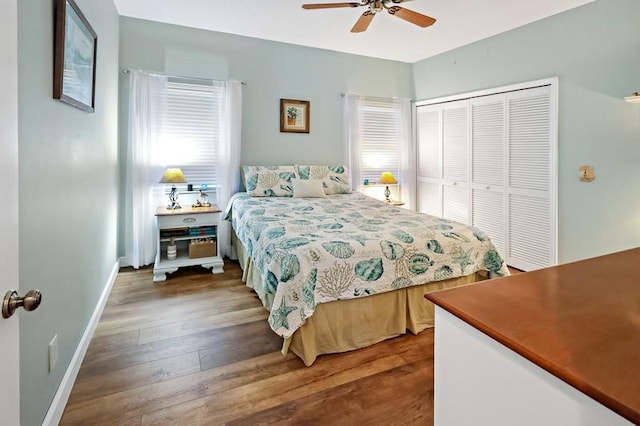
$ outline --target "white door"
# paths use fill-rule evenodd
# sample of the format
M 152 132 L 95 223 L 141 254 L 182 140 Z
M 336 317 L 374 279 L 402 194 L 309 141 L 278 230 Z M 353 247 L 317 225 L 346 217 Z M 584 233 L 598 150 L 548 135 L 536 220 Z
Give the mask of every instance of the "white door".
M 470 137 L 469 112 L 469 100 L 460 100 L 462 101 L 450 102 L 442 105 L 442 158 L 443 180 L 443 208 L 442 217 L 466 224 L 470 224 L 469 215 L 469 141 Z
M 0 208 L 0 275 L 0 299 L 10 289 L 18 290 L 18 137 L 17 58 L 17 0 L 1 0 L 0 27 L 0 81 L 0 152 L 0 169 L 2 173 L 2 204 Z M 19 341 L 18 315 L 6 319 L 0 318 L 0 377 L 3 384 L 0 388 L 0 411 L 3 425 L 12 426 L 19 426 L 20 395 L 19 386 L 20 382 Z
M 556 138 L 554 134 L 554 106 L 556 102 L 552 98 L 551 86 L 544 86 L 506 94 L 508 106 L 508 170 L 508 226 L 507 263 L 511 266 L 527 271 L 548 267 L 557 263 L 555 213 L 556 164 L 554 149 Z
M 506 243 L 507 239 L 505 183 L 506 177 L 506 119 L 505 94 L 478 97 L 471 100 L 471 224 L 485 232 L 489 237 L 502 257 L 506 260 Z
M 442 109 L 440 105 L 427 105 L 418 107 L 416 111 L 417 121 L 417 211 L 434 216 L 442 217 L 442 118 Z
M 425 213 L 468 224 L 469 221 L 469 100 L 463 100 L 432 105 L 417 107 L 417 152 L 417 207 L 419 212 Z

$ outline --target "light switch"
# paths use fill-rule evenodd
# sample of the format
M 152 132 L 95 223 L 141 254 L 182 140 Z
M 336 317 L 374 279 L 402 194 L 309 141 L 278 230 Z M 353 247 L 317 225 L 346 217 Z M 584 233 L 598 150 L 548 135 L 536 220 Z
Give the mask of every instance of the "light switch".
M 579 172 L 580 180 L 584 182 L 592 182 L 595 178 L 594 169 L 593 171 L 593 166 L 586 165 L 582 165 L 581 167 L 580 165 Z

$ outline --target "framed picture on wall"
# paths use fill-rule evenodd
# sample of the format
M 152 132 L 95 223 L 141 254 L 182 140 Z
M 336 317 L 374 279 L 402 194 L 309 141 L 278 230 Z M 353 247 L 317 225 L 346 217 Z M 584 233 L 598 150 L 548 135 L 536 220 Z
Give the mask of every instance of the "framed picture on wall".
M 310 133 L 310 102 L 308 101 L 285 99 L 280 99 L 280 132 Z
M 93 112 L 95 107 L 95 88 L 97 41 L 97 35 L 79 8 L 73 0 L 57 0 L 55 18 L 54 67 L 53 97 L 88 112 Z

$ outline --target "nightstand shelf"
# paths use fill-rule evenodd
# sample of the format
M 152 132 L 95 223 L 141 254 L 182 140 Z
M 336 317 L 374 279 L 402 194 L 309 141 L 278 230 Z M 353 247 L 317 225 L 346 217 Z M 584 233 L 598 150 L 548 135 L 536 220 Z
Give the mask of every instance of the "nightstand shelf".
M 217 239 L 217 235 L 186 235 L 184 236 L 164 237 L 160 237 L 160 242 L 162 243 L 164 242 L 168 242 L 173 239 L 175 241 L 184 241 L 188 240 L 197 239 L 208 238 Z
M 153 273 L 153 282 L 166 281 L 166 275 L 175 271 L 181 267 L 199 265 L 205 268 L 210 268 L 213 273 L 223 273 L 224 263 L 217 250 L 217 227 L 221 217 L 221 210 L 216 206 L 195 208 L 185 207 L 175 210 L 168 210 L 163 207 L 158 208 L 156 212 L 158 227 L 158 235 L 157 250 Z M 192 240 L 211 239 L 215 241 L 216 251 L 214 256 L 191 258 L 189 254 L 189 244 Z M 180 234 L 172 236 L 162 236 L 163 231 L 186 229 L 207 228 L 208 232 L 203 235 L 194 235 Z M 167 247 L 172 239 L 177 245 L 177 255 L 175 259 L 167 259 Z

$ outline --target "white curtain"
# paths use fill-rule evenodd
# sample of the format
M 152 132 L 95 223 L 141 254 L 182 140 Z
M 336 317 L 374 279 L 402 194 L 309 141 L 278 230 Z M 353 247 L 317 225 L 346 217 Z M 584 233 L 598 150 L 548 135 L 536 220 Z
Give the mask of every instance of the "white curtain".
M 129 95 L 129 131 L 127 149 L 125 188 L 125 261 L 135 268 L 153 263 L 156 251 L 157 237 L 155 211 L 162 202 L 161 194 L 154 190 L 164 169 L 154 144 L 160 140 L 162 119 L 166 103 L 167 89 L 167 77 L 148 73 L 143 71 L 131 70 L 130 74 Z
M 396 98 L 394 101 L 394 107 L 400 111 L 399 135 L 400 139 L 400 160 L 399 169 L 400 175 L 398 180 L 400 183 L 400 194 L 401 198 L 405 203 L 405 208 L 415 210 L 415 200 L 417 176 L 416 171 L 416 158 L 413 140 L 412 117 L 412 107 L 411 100 L 406 98 Z
M 345 160 L 348 165 L 351 182 L 352 190 L 363 192 L 363 183 L 360 174 L 360 161 L 361 155 L 360 150 L 361 132 L 359 120 L 358 100 L 362 97 L 358 95 L 345 94 L 343 98 L 343 112 L 344 134 Z
M 217 150 L 220 154 L 218 158 L 218 174 L 220 181 L 217 190 L 217 205 L 224 210 L 231 196 L 240 190 L 241 179 L 240 172 L 242 109 L 242 84 L 237 81 L 227 81 L 224 113 L 224 120 L 225 126 L 221 129 L 223 133 L 219 139 L 219 146 Z M 221 221 L 218 227 L 218 249 L 221 256 L 226 256 L 232 259 L 238 259 L 231 246 L 231 224 L 227 221 Z

